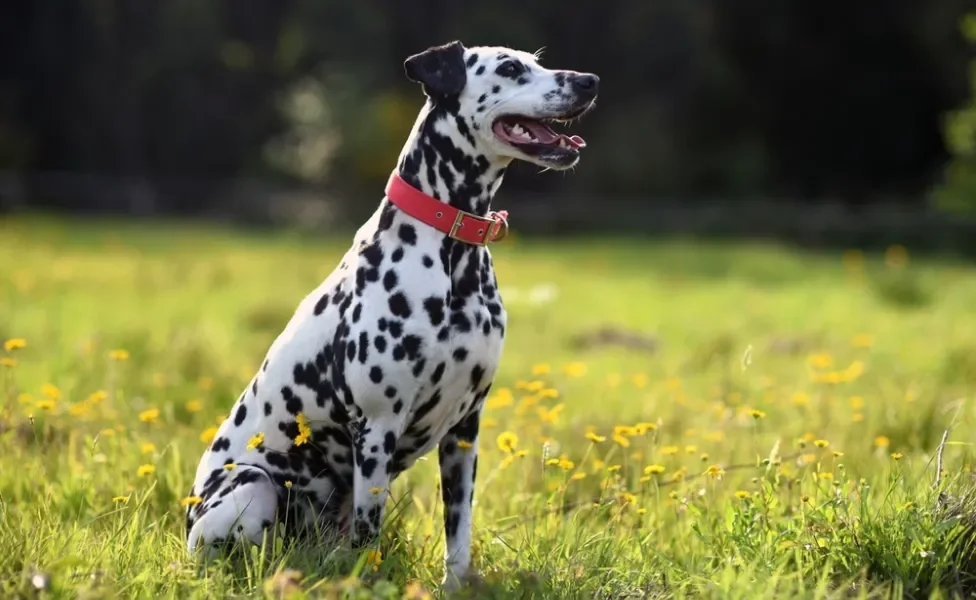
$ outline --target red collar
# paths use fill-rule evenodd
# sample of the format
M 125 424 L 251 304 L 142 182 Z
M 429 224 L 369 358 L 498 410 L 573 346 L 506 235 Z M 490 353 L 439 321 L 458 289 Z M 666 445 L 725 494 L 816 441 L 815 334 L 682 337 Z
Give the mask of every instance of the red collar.
M 407 214 L 443 233 L 453 239 L 480 246 L 503 239 L 508 233 L 507 211 L 491 211 L 487 217 L 481 217 L 455 208 L 413 187 L 394 172 L 391 176 L 386 189 L 386 195 L 392 203 Z

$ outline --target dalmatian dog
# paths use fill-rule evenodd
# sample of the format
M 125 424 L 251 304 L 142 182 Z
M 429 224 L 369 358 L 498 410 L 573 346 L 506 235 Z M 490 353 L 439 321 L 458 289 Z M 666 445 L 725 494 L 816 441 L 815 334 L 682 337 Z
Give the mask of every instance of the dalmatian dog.
M 550 124 L 575 120 L 594 106 L 600 80 L 593 74 L 543 68 L 534 55 L 501 47 L 465 47 L 457 41 L 412 55 L 403 63 L 408 79 L 421 85 L 427 99 L 405 144 L 382 202 L 358 232 L 338 267 L 302 301 L 201 458 L 186 513 L 188 551 L 204 548 L 210 557 L 224 545 L 244 540 L 261 545 L 266 531 L 284 522 L 285 531 L 296 535 L 327 531 L 349 535 L 353 548 L 363 548 L 377 540 L 391 481 L 437 445 L 445 523 L 445 588 L 454 589 L 465 581 L 471 562 L 472 504 L 477 466 L 480 416 L 502 354 L 506 317 L 487 243 L 503 237 L 508 225 L 503 213 L 490 212 L 490 204 L 510 163 L 516 158 L 554 171 L 575 167 L 585 143 L 580 137 L 556 133 Z

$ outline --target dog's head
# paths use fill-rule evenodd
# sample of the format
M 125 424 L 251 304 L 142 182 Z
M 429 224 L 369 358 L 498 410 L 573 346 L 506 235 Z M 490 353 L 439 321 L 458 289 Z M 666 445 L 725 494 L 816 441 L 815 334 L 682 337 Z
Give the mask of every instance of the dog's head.
M 598 93 L 599 78 L 593 74 L 542 68 L 535 55 L 500 47 L 465 47 L 456 41 L 445 45 L 431 48 L 406 59 L 404 66 L 408 79 L 421 84 L 431 103 L 456 117 L 451 124 L 475 151 L 502 159 L 521 159 L 543 167 L 559 170 L 571 168 L 577 163 L 585 143 L 581 137 L 556 133 L 549 124 L 556 122 L 567 122 L 578 118 L 593 107 Z

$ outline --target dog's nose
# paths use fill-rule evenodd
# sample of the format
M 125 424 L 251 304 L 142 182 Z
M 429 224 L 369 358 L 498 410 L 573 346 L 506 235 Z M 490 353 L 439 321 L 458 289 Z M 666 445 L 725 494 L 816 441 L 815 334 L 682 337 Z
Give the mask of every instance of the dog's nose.
M 594 97 L 598 94 L 599 81 L 599 77 L 593 74 L 585 73 L 581 73 L 573 76 L 572 81 L 573 90 L 579 95 L 584 96 Z

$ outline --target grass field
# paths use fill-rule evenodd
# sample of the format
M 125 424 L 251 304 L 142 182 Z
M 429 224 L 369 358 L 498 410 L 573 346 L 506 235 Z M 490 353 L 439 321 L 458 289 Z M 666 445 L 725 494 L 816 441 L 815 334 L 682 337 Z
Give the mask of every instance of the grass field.
M 939 510 L 935 458 L 944 429 L 951 428 L 940 491 L 956 499 L 968 488 L 976 407 L 976 272 L 962 264 L 923 262 L 896 247 L 877 257 L 856 252 L 812 255 L 773 246 L 608 240 L 547 242 L 515 238 L 493 250 L 511 321 L 503 364 L 484 415 L 475 511 L 475 562 L 482 577 L 469 594 L 479 598 L 787 598 L 948 597 L 975 590 L 966 514 Z M 18 219 L 0 225 L 0 388 L 0 597 L 113 598 L 295 597 L 420 598 L 437 595 L 443 538 L 435 454 L 395 482 L 381 554 L 276 543 L 265 556 L 199 567 L 184 551 L 182 498 L 188 493 L 198 457 L 300 299 L 331 270 L 348 242 L 181 226 Z M 587 336 L 603 326 L 643 337 L 624 348 Z

